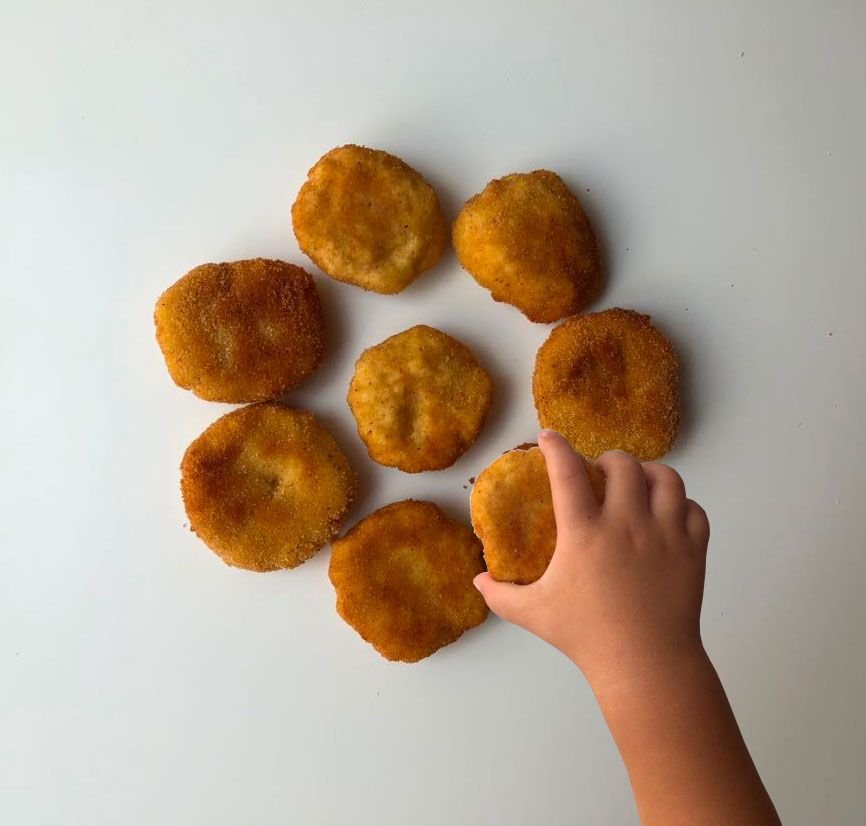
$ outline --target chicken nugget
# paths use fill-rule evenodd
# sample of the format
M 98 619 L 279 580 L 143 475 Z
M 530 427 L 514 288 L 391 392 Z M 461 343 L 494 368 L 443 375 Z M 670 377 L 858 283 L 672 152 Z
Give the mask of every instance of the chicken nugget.
M 621 449 L 644 461 L 659 459 L 670 449 L 677 435 L 680 419 L 678 359 L 671 342 L 651 324 L 650 317 L 631 310 L 613 308 L 602 312 L 570 318 L 555 328 L 538 351 L 533 378 L 534 399 L 541 426 L 559 431 L 583 455 L 594 459 L 607 450 Z
M 274 403 L 261 403 L 230 412 L 209 426 L 186 450 L 181 466 L 181 490 L 191 529 L 229 565 L 256 571 L 266 571 L 296 567 L 319 551 L 338 531 L 354 498 L 356 478 L 345 456 L 329 432 L 308 411 L 283 407 Z
M 447 242 L 447 228 L 436 193 L 422 175 L 400 159 L 386 152 L 348 144 L 329 151 L 310 170 L 292 208 L 293 229 L 300 247 L 321 270 L 333 278 L 378 293 L 388 294 L 400 292 L 420 274 L 434 266 L 442 255 Z
M 514 305 L 532 322 L 551 322 L 580 311 L 597 296 L 601 283 L 601 265 L 598 245 L 588 219 L 577 199 L 558 175 L 545 169 L 527 173 L 515 173 L 490 182 L 485 189 L 466 203 L 453 225 L 453 242 L 461 265 L 484 287 L 491 291 L 494 300 Z
M 550 487 L 543 454 L 538 447 L 529 445 L 509 451 L 494 461 L 478 476 L 470 497 L 470 510 L 473 527 L 483 546 L 488 571 L 495 580 L 528 584 L 540 578 L 547 568 L 554 553 L 557 533 Z M 586 466 L 591 486 L 599 503 L 603 502 L 605 478 L 600 469 L 593 463 L 587 461 Z
M 301 268 L 281 261 L 258 258 L 227 263 L 205 264 L 193 269 L 162 294 L 155 308 L 156 335 L 170 374 L 175 383 L 205 400 L 238 403 L 271 399 L 296 386 L 314 372 L 322 361 L 325 350 L 325 329 L 320 301 L 313 278 Z
M 492 399 L 493 381 L 466 345 L 441 331 L 425 325 L 418 325 L 393 336 L 363 352 L 356 363 L 347 399 L 356 421 L 359 435 L 373 461 L 412 473 L 449 467 L 474 443 L 484 424 Z
M 483 622 L 488 612 L 485 602 L 473 584 L 473 578 L 484 570 L 481 545 L 468 526 L 450 518 L 435 504 L 423 501 L 405 500 L 388 505 L 367 516 L 333 544 L 329 575 L 336 592 L 338 614 L 384 657 L 392 661 L 417 662 L 458 639 L 467 630 Z

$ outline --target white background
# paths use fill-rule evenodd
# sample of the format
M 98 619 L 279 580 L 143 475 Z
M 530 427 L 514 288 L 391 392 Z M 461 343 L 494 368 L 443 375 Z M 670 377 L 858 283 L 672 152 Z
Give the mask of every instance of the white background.
M 307 170 L 325 150 L 348 141 L 389 149 L 420 169 L 438 189 L 449 217 L 493 176 L 545 166 L 561 173 L 585 202 L 605 247 L 610 280 L 595 308 L 618 305 L 649 311 L 681 349 L 686 423 L 670 460 L 709 512 L 713 528 L 704 614 L 704 636 L 765 781 L 787 824 L 861 824 L 866 773 L 864 542 L 866 359 L 864 248 L 866 7 L 860 2 L 582 2 L 34 3 L 5 1 L 0 26 L 0 366 L 2 437 L 0 477 L 0 820 L 5 824 L 632 824 L 636 819 L 625 773 L 582 676 L 552 649 L 495 618 L 418 666 L 385 663 L 336 616 L 325 551 L 297 570 L 260 575 L 227 568 L 184 528 L 177 467 L 185 445 L 228 406 L 208 404 L 171 385 L 154 339 L 151 316 L 157 294 L 195 264 L 257 256 L 279 257 L 309 267 L 290 232 L 289 209 Z M 467 481 L 503 450 L 537 433 L 529 381 L 535 351 L 550 330 L 491 300 L 448 255 L 399 297 L 376 296 L 318 277 L 332 337 L 327 364 L 292 400 L 321 414 L 357 466 L 363 487 L 350 523 L 382 504 L 409 496 L 434 499 L 456 515 L 467 515 Z M 343 398 L 360 349 L 420 321 L 439 326 L 472 346 L 496 378 L 497 402 L 481 440 L 451 470 L 410 476 L 368 464 Z

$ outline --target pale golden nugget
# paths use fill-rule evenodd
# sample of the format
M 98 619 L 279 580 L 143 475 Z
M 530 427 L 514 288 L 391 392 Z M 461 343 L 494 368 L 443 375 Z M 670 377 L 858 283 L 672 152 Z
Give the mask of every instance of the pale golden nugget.
M 462 266 L 484 287 L 491 291 L 494 300 L 514 305 L 532 322 L 552 322 L 582 310 L 600 292 L 601 266 L 598 245 L 588 219 L 577 199 L 558 175 L 545 169 L 528 173 L 515 173 L 490 182 L 485 189 L 467 202 L 453 224 L 453 242 Z
M 347 514 L 355 492 L 355 474 L 333 437 L 308 411 L 292 409 L 268 402 L 234 410 L 216 421 L 188 446 L 181 465 L 181 490 L 191 529 L 229 565 L 256 571 L 293 568 L 310 558 L 334 537 Z
M 374 461 L 409 472 L 443 469 L 453 464 L 475 441 L 483 426 L 492 400 L 493 386 L 490 377 L 469 349 L 451 336 L 425 325 L 420 325 L 393 336 L 363 352 L 356 363 L 348 394 L 348 402 L 356 421 L 359 434 Z
M 536 581 L 546 571 L 554 552 L 557 536 L 551 493 L 543 454 L 537 446 L 526 445 L 507 452 L 489 465 L 477 478 L 470 496 L 470 510 L 473 527 L 483 546 L 487 568 L 494 579 L 526 584 Z M 588 476 L 597 499 L 601 504 L 604 494 L 604 475 L 594 463 L 586 463 Z
M 555 328 L 538 351 L 533 379 L 533 392 L 541 426 L 559 431 L 581 455 L 594 459 L 607 450 L 621 449 L 644 461 L 655 460 L 667 453 L 676 438 L 680 421 L 678 358 L 670 341 L 652 325 L 649 317 L 630 310 L 616 308 L 597 313 L 570 318 Z
M 468 526 L 449 518 L 432 502 L 406 500 L 383 507 L 368 516 L 333 543 L 329 575 L 336 592 L 338 614 L 384 657 L 392 661 L 417 662 L 458 639 L 465 631 L 483 622 L 488 612 L 485 602 L 473 584 L 473 578 L 484 570 L 481 545 Z
M 300 247 L 322 271 L 335 279 L 376 292 L 387 294 L 400 292 L 420 274 L 437 264 L 447 243 L 447 228 L 436 193 L 422 175 L 400 159 L 386 152 L 353 145 L 332 149 L 311 168 L 292 208 L 293 228 Z
M 217 264 L 204 264 L 187 273 L 159 298 L 155 311 L 156 336 L 172 379 L 179 386 L 191 390 L 204 400 L 237 403 L 271 399 L 298 385 L 316 370 L 325 354 L 325 329 L 320 301 L 313 278 L 301 268 L 281 261 L 260 258 Z

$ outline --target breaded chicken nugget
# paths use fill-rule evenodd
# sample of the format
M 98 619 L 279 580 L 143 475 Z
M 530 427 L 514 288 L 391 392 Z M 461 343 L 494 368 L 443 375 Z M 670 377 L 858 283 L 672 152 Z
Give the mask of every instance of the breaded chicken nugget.
M 316 370 L 323 358 L 325 350 L 325 329 L 319 297 L 312 277 L 301 268 L 281 261 L 258 259 L 205 265 L 194 268 L 161 295 L 155 309 L 156 336 L 172 378 L 178 386 L 191 390 L 203 400 L 235 403 L 271 399 L 296 386 Z
M 484 570 L 480 543 L 467 526 L 448 517 L 432 502 L 407 500 L 391 504 L 372 513 L 333 543 L 329 575 L 336 592 L 338 614 L 384 657 L 392 661 L 417 662 L 458 639 L 467 630 L 483 622 L 488 612 L 485 602 L 473 585 L 473 578 Z
M 229 565 L 256 571 L 296 567 L 319 551 L 338 532 L 354 497 L 356 476 L 330 433 L 307 411 L 287 408 L 273 403 L 261 403 L 230 412 L 209 426 L 187 449 L 181 464 L 181 490 L 191 529 Z
M 482 541 L 487 568 L 494 579 L 526 584 L 536 581 L 546 571 L 554 552 L 557 536 L 551 493 L 543 454 L 536 445 L 512 450 L 495 460 L 478 477 L 470 495 L 471 520 L 476 534 Z M 601 503 L 604 496 L 604 475 L 594 463 L 586 463 L 588 476 L 597 500 Z
M 514 305 L 532 322 L 552 322 L 579 311 L 595 298 L 600 289 L 601 267 L 598 246 L 589 222 L 578 200 L 558 175 L 545 169 L 527 173 L 515 173 L 490 182 L 485 189 L 467 202 L 453 224 L 453 242 L 461 264 L 482 286 L 490 290 L 494 300 Z
M 293 228 L 300 247 L 321 270 L 335 279 L 375 292 L 387 294 L 400 292 L 421 273 L 437 263 L 447 243 L 447 228 L 436 193 L 423 176 L 400 159 L 386 152 L 352 145 L 332 149 L 311 168 L 292 208 Z
M 630 310 L 615 308 L 603 312 L 571 318 L 556 327 L 538 351 L 533 379 L 534 398 L 541 426 L 558 430 L 584 456 L 595 458 L 606 450 L 621 449 L 644 461 L 660 458 L 671 448 L 677 434 L 680 420 L 678 359 L 672 344 L 652 325 L 649 317 Z
M 426 325 L 419 325 L 393 336 L 363 352 L 356 363 L 347 399 L 356 421 L 359 435 L 373 461 L 411 473 L 446 468 L 454 463 L 475 441 L 483 426 L 492 400 L 493 385 L 490 377 L 469 349 L 451 336 Z

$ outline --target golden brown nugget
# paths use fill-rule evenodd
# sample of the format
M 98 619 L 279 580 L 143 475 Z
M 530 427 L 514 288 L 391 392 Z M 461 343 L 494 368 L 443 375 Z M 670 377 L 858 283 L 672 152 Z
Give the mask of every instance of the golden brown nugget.
M 528 584 L 540 578 L 547 568 L 554 553 L 557 533 L 550 487 L 543 454 L 537 446 L 526 446 L 509 451 L 494 461 L 478 477 L 470 495 L 470 510 L 473 527 L 483 546 L 488 571 L 495 580 Z M 594 463 L 586 462 L 590 482 L 599 504 L 603 501 L 605 479 L 600 469 Z
M 485 602 L 473 584 L 473 578 L 484 570 L 481 545 L 468 526 L 449 518 L 435 504 L 423 501 L 405 500 L 388 505 L 367 516 L 333 544 L 329 575 L 337 596 L 337 613 L 385 658 L 393 661 L 416 662 L 458 639 L 465 631 L 483 622 L 488 612 Z
M 191 529 L 229 565 L 261 572 L 296 567 L 319 551 L 338 532 L 355 494 L 355 475 L 333 437 L 308 411 L 288 408 L 272 403 L 262 403 L 233 411 L 214 422 L 188 448 L 181 463 L 181 490 Z
M 542 427 L 558 430 L 581 455 L 594 459 L 607 450 L 619 449 L 630 453 L 643 462 L 658 459 L 670 449 L 677 435 L 680 419 L 678 359 L 672 343 L 651 324 L 650 317 L 631 310 L 615 308 L 601 312 L 569 319 L 554 329 L 538 351 L 533 379 L 535 404 Z
M 387 294 L 400 292 L 420 274 L 437 263 L 447 243 L 447 228 L 436 193 L 423 176 L 400 159 L 386 152 L 348 144 L 331 150 L 311 168 L 292 208 L 293 228 L 300 247 L 321 270 L 333 278 L 375 292 Z
M 412 473 L 449 467 L 473 444 L 482 429 L 492 400 L 493 384 L 488 374 L 466 346 L 443 332 L 425 325 L 418 325 L 393 336 L 363 352 L 356 363 L 347 399 L 356 421 L 359 435 L 373 461 Z
M 597 242 L 587 217 L 577 199 L 558 175 L 545 169 L 527 173 L 515 173 L 490 182 L 485 189 L 467 202 L 453 224 L 453 242 L 461 264 L 481 285 L 491 291 L 494 300 L 514 305 L 532 322 L 552 322 L 582 310 L 599 292 L 601 281 L 601 264 Z
M 325 350 L 325 327 L 318 293 L 312 277 L 301 268 L 281 261 L 257 258 L 226 263 L 200 265 L 188 273 L 162 294 L 155 308 L 156 335 L 173 381 L 205 400 L 238 403 L 271 399 L 296 386 L 313 373 L 322 361 Z

